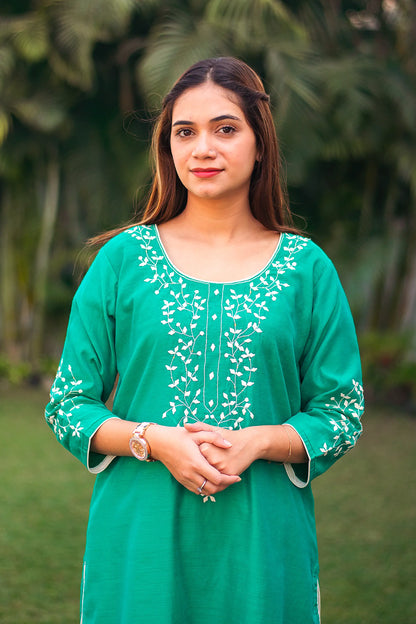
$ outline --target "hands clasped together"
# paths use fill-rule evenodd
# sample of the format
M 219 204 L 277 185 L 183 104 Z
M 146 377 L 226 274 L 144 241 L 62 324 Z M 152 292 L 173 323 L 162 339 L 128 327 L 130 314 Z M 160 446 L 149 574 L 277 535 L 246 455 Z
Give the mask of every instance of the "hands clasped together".
M 240 481 L 240 474 L 257 458 L 254 445 L 248 429 L 230 430 L 215 427 L 197 421 L 196 423 L 187 423 L 182 427 L 164 427 L 160 426 L 152 427 L 149 431 L 149 440 L 152 450 L 152 457 L 161 461 L 175 478 L 179 482 L 191 492 L 205 496 L 213 495 Z

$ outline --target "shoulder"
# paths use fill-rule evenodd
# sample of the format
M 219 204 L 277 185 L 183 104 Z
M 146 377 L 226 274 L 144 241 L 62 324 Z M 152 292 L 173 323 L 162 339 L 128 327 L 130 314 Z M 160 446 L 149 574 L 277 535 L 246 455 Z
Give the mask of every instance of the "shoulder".
M 316 243 L 309 238 L 297 235 L 285 234 L 282 242 L 283 246 L 284 259 L 284 263 L 297 274 L 300 281 L 305 295 L 315 296 L 316 292 L 321 291 L 325 292 L 328 289 L 340 290 L 341 282 L 338 273 L 331 259 L 323 249 Z
M 304 267 L 313 269 L 314 273 L 319 273 L 329 269 L 334 269 L 334 266 L 331 260 L 321 247 L 309 238 L 295 234 L 284 234 L 281 243 L 284 253 L 296 257 L 296 262 Z
M 155 226 L 135 225 L 126 229 L 109 240 L 100 250 L 95 261 L 108 262 L 117 273 L 121 266 L 133 259 L 137 259 L 138 254 L 152 247 L 152 242 L 157 238 Z
M 149 244 L 152 240 L 156 239 L 156 232 L 154 226 L 138 225 L 134 225 L 122 231 L 111 239 L 102 247 L 101 251 L 109 258 L 114 257 L 132 249 L 137 249 L 140 245 Z
M 82 280 L 80 290 L 84 289 L 86 284 L 90 287 L 94 287 L 96 282 L 117 282 L 122 274 L 129 273 L 129 267 L 137 266 L 137 260 L 143 253 L 143 248 L 150 245 L 151 238 L 156 238 L 156 233 L 153 226 L 142 226 L 137 225 L 129 228 L 119 233 L 109 240 L 101 247 L 91 263 Z

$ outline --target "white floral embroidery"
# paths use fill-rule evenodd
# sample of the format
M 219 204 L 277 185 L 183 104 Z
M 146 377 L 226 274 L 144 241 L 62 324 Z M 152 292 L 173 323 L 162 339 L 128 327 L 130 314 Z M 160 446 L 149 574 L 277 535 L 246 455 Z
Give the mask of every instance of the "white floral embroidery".
M 55 434 L 61 441 L 67 433 L 71 433 L 73 437 L 80 437 L 80 433 L 83 429 L 80 421 L 75 425 L 71 424 L 71 419 L 80 406 L 72 400 L 84 392 L 79 386 L 84 382 L 75 378 L 73 374 L 71 365 L 67 365 L 67 370 L 69 374 L 69 378 L 65 377 L 62 371 L 62 362 L 61 362 L 53 385 L 51 389 L 50 405 L 50 409 L 54 410 L 52 414 L 45 417 L 52 426 Z M 55 410 L 57 405 L 60 405 L 56 411 Z
M 308 240 L 294 235 L 281 235 L 284 254 L 283 260 L 274 260 L 269 267 L 248 283 L 248 293 L 240 294 L 229 284 L 201 284 L 201 290 L 207 289 L 207 295 L 202 295 L 198 288 L 189 292 L 187 279 L 171 267 L 164 255 L 154 246 L 157 237 L 152 227 L 136 226 L 127 232 L 139 242 L 142 252 L 138 258 L 140 266 L 149 268 L 152 275 L 144 280 L 155 285 L 155 294 L 162 296 L 162 322 L 166 327 L 169 335 L 176 336 L 176 344 L 168 350 L 169 359 L 164 365 L 170 376 L 169 386 L 174 392 L 162 417 L 175 416 L 178 424 L 191 420 L 208 421 L 212 424 L 230 428 L 240 428 L 245 421 L 254 418 L 248 390 L 254 385 L 257 368 L 254 364 L 255 353 L 250 349 L 253 336 L 262 332 L 262 324 L 270 310 L 270 304 L 276 301 L 279 294 L 291 285 L 283 278 L 298 267 L 294 256 L 307 245 Z M 228 360 L 226 392 L 219 398 L 218 393 L 221 356 Z M 209 307 L 216 298 L 220 301 L 221 316 L 210 313 Z
M 206 495 L 203 497 L 203 501 L 204 503 L 208 501 L 215 502 L 217 501 L 213 495 Z
M 344 454 L 353 448 L 362 430 L 360 419 L 364 409 L 364 396 L 362 384 L 353 379 L 353 387 L 347 394 L 342 392 L 339 398 L 331 397 L 330 402 L 325 405 L 337 414 L 338 418 L 333 417 L 329 422 L 332 427 L 334 432 L 333 441 L 331 447 L 326 443 L 319 449 L 325 457 L 329 452 L 336 458 Z

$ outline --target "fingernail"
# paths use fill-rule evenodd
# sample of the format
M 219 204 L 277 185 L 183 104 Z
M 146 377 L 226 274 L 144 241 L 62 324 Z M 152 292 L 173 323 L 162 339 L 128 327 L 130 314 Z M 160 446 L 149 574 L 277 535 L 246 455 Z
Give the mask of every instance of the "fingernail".
M 224 440 L 224 444 L 228 447 L 231 447 L 232 446 L 231 442 L 227 441 L 229 440 Z

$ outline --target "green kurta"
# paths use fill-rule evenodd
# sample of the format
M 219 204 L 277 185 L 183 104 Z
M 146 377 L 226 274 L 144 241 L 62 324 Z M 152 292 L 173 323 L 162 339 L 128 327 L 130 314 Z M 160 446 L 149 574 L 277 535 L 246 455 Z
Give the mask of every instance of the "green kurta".
M 353 447 L 360 434 L 363 405 L 359 352 L 349 307 L 332 263 L 316 245 L 306 238 L 284 234 L 269 264 L 254 277 L 231 283 L 211 283 L 191 278 L 178 271 L 167 257 L 155 226 L 135 226 L 112 239 L 98 254 L 74 298 L 64 351 L 45 416 L 60 442 L 97 476 L 91 504 L 81 594 L 81 620 L 83 624 L 130 624 L 141 621 L 151 624 L 318 624 L 318 564 L 313 499 L 309 483 Z M 243 473 L 241 482 L 212 497 L 197 496 L 180 485 L 160 462 L 143 463 L 129 457 L 106 457 L 90 452 L 90 439 L 103 422 L 114 417 L 136 421 L 151 421 L 170 426 L 196 420 L 231 429 L 255 425 L 288 423 L 301 435 L 310 461 L 301 467 L 258 460 Z M 112 413 L 104 406 L 118 374 L 119 380 Z

